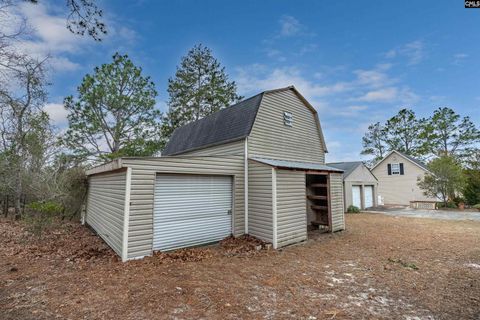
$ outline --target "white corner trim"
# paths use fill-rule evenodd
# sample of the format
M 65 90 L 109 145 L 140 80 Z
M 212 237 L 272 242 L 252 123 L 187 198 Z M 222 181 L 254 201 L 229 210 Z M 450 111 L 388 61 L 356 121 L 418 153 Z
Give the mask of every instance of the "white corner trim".
M 278 244 L 277 243 L 277 183 L 276 170 L 273 166 L 272 169 L 272 220 L 272 244 L 274 249 L 277 249 Z
M 123 230 L 122 257 L 122 262 L 124 262 L 128 260 L 128 239 L 129 223 L 130 203 L 131 183 L 131 179 L 132 169 L 128 166 L 126 173 L 126 185 L 125 194 L 124 213 Z
M 245 138 L 244 149 L 244 209 L 244 223 L 245 225 L 244 230 L 245 234 L 248 234 L 249 230 L 248 229 L 248 220 L 249 208 L 248 204 L 249 204 L 248 198 L 249 194 L 248 186 L 249 182 L 248 177 L 249 174 L 248 169 L 248 138 L 249 137 Z

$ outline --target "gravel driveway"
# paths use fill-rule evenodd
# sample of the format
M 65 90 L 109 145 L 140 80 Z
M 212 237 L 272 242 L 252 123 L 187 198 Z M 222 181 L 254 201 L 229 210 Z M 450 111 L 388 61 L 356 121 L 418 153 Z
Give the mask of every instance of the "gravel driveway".
M 397 207 L 393 208 L 381 208 L 367 211 L 372 212 L 380 213 L 392 216 L 414 217 L 419 218 L 429 218 L 447 220 L 457 220 L 464 221 L 468 220 L 475 221 L 480 221 L 480 212 L 464 212 L 441 210 L 431 210 L 413 209 L 408 207 L 402 208 Z

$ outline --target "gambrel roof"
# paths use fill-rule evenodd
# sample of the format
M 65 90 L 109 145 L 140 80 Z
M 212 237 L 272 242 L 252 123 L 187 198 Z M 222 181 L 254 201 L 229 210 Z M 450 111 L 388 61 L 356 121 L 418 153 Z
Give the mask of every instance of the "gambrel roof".
M 267 93 L 289 90 L 293 90 L 299 98 L 316 116 L 319 133 L 326 152 L 326 147 L 318 119 L 316 110 L 311 105 L 293 86 L 289 87 L 266 91 L 221 110 L 203 118 L 178 128 L 173 133 L 170 139 L 162 153 L 162 156 L 169 156 L 179 154 L 188 151 L 235 141 L 248 137 L 251 131 L 263 97 Z

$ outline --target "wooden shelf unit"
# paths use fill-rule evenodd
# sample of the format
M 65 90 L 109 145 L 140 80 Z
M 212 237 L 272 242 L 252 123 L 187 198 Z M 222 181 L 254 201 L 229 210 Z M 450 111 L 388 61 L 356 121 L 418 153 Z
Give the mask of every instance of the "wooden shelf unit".
M 319 228 L 320 226 L 330 228 L 330 211 L 329 194 L 328 175 L 326 174 L 324 175 L 307 175 L 307 187 L 308 193 L 306 196 L 309 202 L 310 208 L 315 215 L 314 219 L 309 222 L 314 227 Z

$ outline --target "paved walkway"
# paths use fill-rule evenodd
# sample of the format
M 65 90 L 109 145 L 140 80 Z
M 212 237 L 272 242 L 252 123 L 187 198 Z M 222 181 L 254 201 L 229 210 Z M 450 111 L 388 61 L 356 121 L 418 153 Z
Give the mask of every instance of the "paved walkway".
M 480 221 L 480 212 L 461 212 L 457 211 L 437 210 L 431 210 L 413 209 L 406 207 L 408 208 L 396 208 L 388 209 L 382 208 L 381 211 L 377 210 L 365 211 L 370 212 L 380 213 L 393 216 L 415 217 L 420 218 L 428 218 L 448 220 L 465 220 Z

